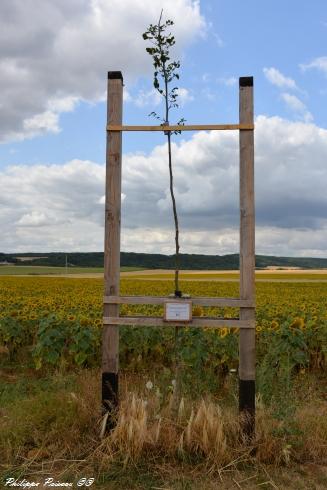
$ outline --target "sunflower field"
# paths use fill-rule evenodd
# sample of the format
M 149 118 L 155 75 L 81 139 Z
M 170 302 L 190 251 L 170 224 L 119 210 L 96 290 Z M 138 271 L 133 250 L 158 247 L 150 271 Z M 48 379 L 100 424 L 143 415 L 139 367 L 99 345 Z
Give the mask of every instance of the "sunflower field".
M 102 305 L 103 283 L 101 279 L 29 277 L 1 277 L 0 282 L 0 355 L 12 361 L 19 360 L 29 363 L 36 369 L 49 369 L 99 366 L 101 358 Z M 323 370 L 326 362 L 327 342 L 327 305 L 326 300 L 327 282 L 268 282 L 257 284 L 256 334 L 258 374 L 262 373 L 267 385 L 281 378 L 285 370 L 289 374 Z M 238 369 L 238 333 L 236 328 L 211 329 L 207 328 L 200 329 L 184 328 L 180 337 L 178 348 L 186 368 L 190 368 L 192 372 L 205 370 L 208 382 L 216 377 Z M 120 359 L 122 368 L 129 370 L 169 370 L 174 360 L 175 345 L 174 328 L 121 327 L 120 344 Z M 182 290 L 193 296 L 207 296 L 238 297 L 238 284 L 234 282 L 194 281 L 183 281 Z M 121 280 L 121 293 L 127 295 L 168 295 L 174 286 L 171 281 L 127 278 Z M 122 305 L 120 314 L 162 315 L 161 305 Z M 235 317 L 239 312 L 230 308 L 204 308 L 195 306 L 192 315 Z

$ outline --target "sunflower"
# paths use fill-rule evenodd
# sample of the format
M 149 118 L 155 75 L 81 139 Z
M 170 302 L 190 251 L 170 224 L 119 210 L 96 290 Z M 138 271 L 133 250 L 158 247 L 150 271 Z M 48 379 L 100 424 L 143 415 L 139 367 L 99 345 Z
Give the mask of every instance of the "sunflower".
M 223 328 L 219 330 L 221 331 L 219 333 L 221 338 L 223 338 L 227 336 L 228 332 L 228 328 L 226 327 Z
M 301 317 L 296 317 L 293 321 L 291 325 L 290 324 L 290 328 L 297 328 L 303 330 L 305 326 L 305 323 L 303 318 Z
M 193 315 L 194 317 L 198 317 L 203 315 L 203 310 L 201 306 L 195 306 L 193 309 Z

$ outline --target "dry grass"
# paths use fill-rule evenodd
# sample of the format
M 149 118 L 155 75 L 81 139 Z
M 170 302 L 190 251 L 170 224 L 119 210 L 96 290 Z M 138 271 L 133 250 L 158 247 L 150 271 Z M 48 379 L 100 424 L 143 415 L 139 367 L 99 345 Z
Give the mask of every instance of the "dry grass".
M 198 468 L 216 479 L 247 464 L 255 471 L 262 465 L 272 465 L 280 467 L 311 463 L 318 465 L 326 464 L 327 446 L 327 409 L 325 403 L 309 402 L 296 410 L 293 422 L 298 429 L 296 433 L 289 433 L 283 421 L 276 420 L 268 409 L 258 402 L 256 425 L 257 430 L 256 439 L 250 446 L 240 438 L 240 423 L 235 408 L 221 407 L 211 399 L 194 401 L 181 399 L 177 417 L 171 417 L 171 399 L 163 404 L 156 390 L 147 391 L 142 387 L 130 393 L 122 386 L 123 397 L 115 429 L 103 439 L 99 438 L 101 419 L 99 408 L 99 373 L 85 371 L 79 378 L 76 390 L 34 396 L 2 409 L 0 419 L 0 467 L 6 475 L 11 471 L 19 470 L 21 474 L 46 473 L 51 469 L 59 475 L 77 475 L 86 470 L 98 477 L 118 464 L 135 467 L 146 462 L 154 467 L 171 465 L 175 468 L 185 464 L 194 471 Z

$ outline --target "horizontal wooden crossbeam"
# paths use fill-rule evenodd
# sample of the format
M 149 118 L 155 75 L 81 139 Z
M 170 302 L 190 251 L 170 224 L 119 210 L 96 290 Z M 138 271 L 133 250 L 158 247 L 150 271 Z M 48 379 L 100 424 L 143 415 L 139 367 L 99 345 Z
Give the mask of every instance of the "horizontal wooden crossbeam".
M 158 296 L 104 296 L 104 304 L 163 304 L 170 301 L 177 301 L 183 303 L 184 299 L 164 297 Z M 192 298 L 184 298 L 192 301 L 193 305 L 204 306 L 213 306 L 230 307 L 243 308 L 241 307 L 250 308 L 254 308 L 254 301 L 250 300 L 235 298 L 200 297 L 194 297 Z
M 160 317 L 127 316 L 125 317 L 103 317 L 103 325 L 118 325 L 141 326 L 153 326 L 157 327 L 161 326 L 173 326 L 200 327 L 221 328 L 228 327 L 251 329 L 255 328 L 255 322 L 251 320 L 228 319 L 224 318 L 202 317 L 194 317 L 190 322 L 180 322 L 176 321 L 172 322 L 168 322 Z
M 153 126 L 127 125 L 118 125 L 110 124 L 105 128 L 109 131 L 188 131 L 211 130 L 254 130 L 254 124 L 225 124 L 193 125 L 157 125 Z

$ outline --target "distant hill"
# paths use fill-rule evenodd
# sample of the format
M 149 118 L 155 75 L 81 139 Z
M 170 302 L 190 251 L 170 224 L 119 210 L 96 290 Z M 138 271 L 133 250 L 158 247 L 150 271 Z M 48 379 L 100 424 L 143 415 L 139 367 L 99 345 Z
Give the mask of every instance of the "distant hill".
M 9 263 L 19 265 L 58 266 L 63 267 L 66 263 L 66 255 L 69 267 L 103 267 L 104 257 L 103 252 L 74 253 L 43 253 L 31 253 L 9 254 L 0 253 L 0 263 Z M 239 268 L 239 254 L 220 255 L 180 254 L 180 268 L 192 270 L 220 270 L 227 269 L 231 270 Z M 135 253 L 129 252 L 121 252 L 121 266 L 142 267 L 149 269 L 174 269 L 175 263 L 173 255 Z M 297 267 L 307 269 L 314 269 L 327 268 L 327 258 L 311 258 L 281 257 L 256 255 L 256 267 L 260 269 L 271 267 Z

